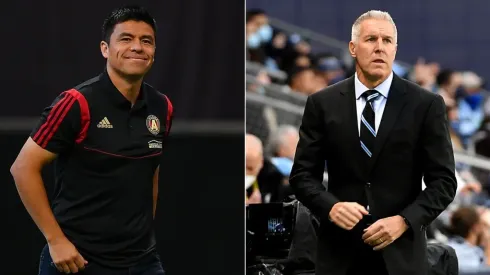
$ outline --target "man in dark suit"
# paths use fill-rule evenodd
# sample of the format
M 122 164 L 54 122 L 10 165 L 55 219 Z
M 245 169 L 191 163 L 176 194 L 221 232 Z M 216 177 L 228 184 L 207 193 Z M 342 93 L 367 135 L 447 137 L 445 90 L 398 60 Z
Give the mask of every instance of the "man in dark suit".
M 297 198 L 322 221 L 318 236 L 316 275 L 359 274 L 424 275 L 427 271 L 427 249 L 425 229 L 453 200 L 456 188 L 455 167 L 444 103 L 441 97 L 395 75 L 391 70 L 397 48 L 397 33 L 395 24 L 388 12 L 370 11 L 358 17 L 352 28 L 352 40 L 349 44 L 349 49 L 356 62 L 356 75 L 309 96 L 305 107 L 295 159 L 289 182 Z M 327 191 L 321 183 L 326 162 L 329 180 Z M 422 177 L 427 185 L 422 191 Z

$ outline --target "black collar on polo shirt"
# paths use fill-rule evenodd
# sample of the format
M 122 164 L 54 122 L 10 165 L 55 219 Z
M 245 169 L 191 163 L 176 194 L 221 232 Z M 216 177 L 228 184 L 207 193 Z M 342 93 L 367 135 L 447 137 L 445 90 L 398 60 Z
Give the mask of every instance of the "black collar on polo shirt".
M 146 106 L 147 102 L 146 103 L 147 95 L 147 89 L 145 86 L 144 82 L 142 82 L 141 89 L 137 99 L 133 107 L 131 107 L 131 102 L 126 98 L 124 96 L 115 86 L 110 78 L 108 73 L 105 68 L 100 77 L 101 82 L 103 85 L 104 91 L 109 97 L 110 101 L 114 103 L 118 107 L 126 108 L 134 111 Z

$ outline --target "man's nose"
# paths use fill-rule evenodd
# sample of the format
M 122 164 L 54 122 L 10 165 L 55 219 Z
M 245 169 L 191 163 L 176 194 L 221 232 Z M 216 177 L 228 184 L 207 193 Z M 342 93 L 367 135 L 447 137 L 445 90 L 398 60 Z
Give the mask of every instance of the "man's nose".
M 143 51 L 142 50 L 142 46 L 140 41 L 138 40 L 134 40 L 131 45 L 131 50 L 137 52 Z
M 384 51 L 384 45 L 383 40 L 381 37 L 380 40 L 379 38 L 375 44 L 375 50 L 376 52 L 380 52 Z

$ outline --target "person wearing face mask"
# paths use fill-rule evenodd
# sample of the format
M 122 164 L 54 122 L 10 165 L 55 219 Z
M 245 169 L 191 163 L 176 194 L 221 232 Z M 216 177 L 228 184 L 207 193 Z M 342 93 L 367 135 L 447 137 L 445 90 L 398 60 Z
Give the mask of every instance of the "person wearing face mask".
M 262 203 L 262 197 L 259 186 L 258 187 L 257 177 L 259 173 L 263 166 L 263 147 L 262 143 L 259 138 L 251 134 L 246 134 L 246 166 L 245 185 L 245 189 L 247 192 L 245 200 L 247 205 L 251 203 Z
M 273 35 L 273 29 L 269 24 L 267 15 L 263 10 L 257 9 L 253 9 L 246 12 L 246 39 L 247 49 L 249 53 L 251 60 L 269 66 L 273 69 L 277 68 L 272 59 L 267 56 L 265 49 L 265 45 L 269 44 L 272 39 Z
M 260 43 L 267 43 L 271 41 L 273 34 L 273 30 L 269 23 L 269 21 L 267 15 L 263 10 L 257 9 L 252 9 L 248 11 L 247 10 L 246 19 L 246 23 L 250 23 L 255 25 L 256 29 L 257 38 Z

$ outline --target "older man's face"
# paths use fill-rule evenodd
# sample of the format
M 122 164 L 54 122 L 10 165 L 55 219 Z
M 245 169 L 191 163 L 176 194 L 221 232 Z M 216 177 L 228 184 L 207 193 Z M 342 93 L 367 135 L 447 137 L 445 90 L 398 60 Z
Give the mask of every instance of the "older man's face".
M 257 150 L 253 150 L 253 148 L 250 148 L 246 153 L 246 175 L 248 175 L 257 176 L 262 168 L 263 164 L 263 159 L 262 152 L 261 152 Z
M 356 58 L 356 65 L 367 78 L 372 79 L 384 79 L 391 73 L 393 63 L 395 59 L 397 49 L 397 45 L 395 39 L 395 30 L 393 25 L 388 20 L 374 19 L 367 19 L 360 23 L 360 33 L 356 44 L 352 40 L 349 44 L 350 52 L 352 56 Z

